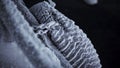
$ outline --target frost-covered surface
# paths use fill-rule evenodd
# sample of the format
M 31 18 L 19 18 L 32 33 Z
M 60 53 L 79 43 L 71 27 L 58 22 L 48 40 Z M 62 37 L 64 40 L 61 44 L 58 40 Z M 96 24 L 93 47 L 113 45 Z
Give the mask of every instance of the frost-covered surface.
M 27 57 L 26 57 L 22 51 L 17 45 L 17 44 L 14 40 L 14 39 L 7 29 L 3 24 L 1 20 L 0 23 L 0 67 L 3 68 L 25 68 L 23 67 L 28 68 L 34 68 L 32 64 L 31 65 L 31 61 L 30 63 Z
M 34 33 L 32 29 L 29 25 L 29 24 L 24 18 L 21 14 L 16 7 L 16 5 L 10 0 L 0 0 L 0 18 L 2 22 L 8 30 L 13 35 L 18 47 L 20 48 L 27 58 L 27 60 L 28 58 L 31 64 L 32 62 L 32 65 L 36 68 L 61 68 L 61 65 L 59 60 L 54 54 L 51 50 L 46 47 L 45 46 L 43 42 L 42 44 L 42 40 L 41 42 Z M 19 60 L 18 58 L 17 60 Z
M 89 39 L 88 39 L 86 35 L 79 27 L 75 25 L 75 22 L 68 18 L 64 15 L 54 8 L 56 4 L 49 0 L 49 3 L 45 1 L 37 4 L 30 9 L 30 12 L 29 10 L 25 5 L 23 1 L 24 0 L 0 0 L 0 67 L 7 68 L 99 68 L 101 67 L 99 58 L 98 57 L 97 53 Z M 84 0 L 89 3 L 93 4 L 98 1 L 96 0 Z
M 25 5 L 23 1 L 21 0 L 13 0 L 17 6 L 18 9 L 22 14 L 26 20 L 27 20 L 31 27 L 32 26 L 39 25 L 39 23 L 38 22 L 29 10 Z
M 28 59 L 24 54 L 20 48 L 18 47 L 16 42 L 9 42 L 1 41 L 0 44 L 0 67 L 3 68 L 13 68 L 11 67 L 16 68 L 34 68 L 30 61 Z

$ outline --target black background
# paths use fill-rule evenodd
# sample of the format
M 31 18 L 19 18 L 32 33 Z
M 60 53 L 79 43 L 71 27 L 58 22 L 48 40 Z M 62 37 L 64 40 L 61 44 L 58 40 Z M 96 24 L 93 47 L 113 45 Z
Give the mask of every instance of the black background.
M 96 5 L 88 5 L 81 0 L 52 0 L 57 4 L 56 7 L 57 9 L 67 16 L 72 19 L 76 22 L 76 25 L 79 25 L 81 29 L 83 29 L 84 32 L 87 33 L 88 36 L 91 40 L 98 53 L 101 60 L 102 67 L 105 68 L 119 68 L 120 62 L 119 60 L 120 56 L 120 40 L 119 36 L 120 30 L 119 31 L 120 25 L 119 26 L 120 20 L 120 16 L 119 18 L 120 12 L 120 2 L 119 2 L 116 0 L 99 0 L 99 3 Z M 26 4 L 29 8 L 33 5 L 37 3 L 43 1 L 41 0 L 24 0 Z

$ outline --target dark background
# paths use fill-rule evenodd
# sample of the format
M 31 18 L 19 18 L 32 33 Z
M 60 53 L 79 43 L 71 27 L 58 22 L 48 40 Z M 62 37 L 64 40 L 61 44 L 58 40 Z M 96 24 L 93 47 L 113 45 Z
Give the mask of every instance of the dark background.
M 99 0 L 99 3 L 96 5 L 88 5 L 81 0 L 52 0 L 57 4 L 56 7 L 57 9 L 67 16 L 72 19 L 76 22 L 76 25 L 79 25 L 81 29 L 83 29 L 84 32 L 87 33 L 88 36 L 91 40 L 98 53 L 101 60 L 101 65 L 102 63 L 103 68 L 119 68 L 120 62 L 119 60 L 120 56 L 120 40 L 119 36 L 120 30 L 119 31 L 120 25 L 119 26 L 120 20 L 120 2 L 119 2 L 116 0 Z M 41 0 L 28 0 L 30 1 L 24 0 L 26 4 L 29 8 L 33 5 L 37 3 L 43 1 Z

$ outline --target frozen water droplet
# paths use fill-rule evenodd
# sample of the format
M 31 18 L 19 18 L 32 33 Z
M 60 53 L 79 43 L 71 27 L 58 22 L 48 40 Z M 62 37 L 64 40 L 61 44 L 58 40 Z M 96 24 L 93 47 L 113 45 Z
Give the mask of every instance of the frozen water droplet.
M 92 5 L 94 5 L 98 3 L 98 0 L 84 0 L 87 4 Z

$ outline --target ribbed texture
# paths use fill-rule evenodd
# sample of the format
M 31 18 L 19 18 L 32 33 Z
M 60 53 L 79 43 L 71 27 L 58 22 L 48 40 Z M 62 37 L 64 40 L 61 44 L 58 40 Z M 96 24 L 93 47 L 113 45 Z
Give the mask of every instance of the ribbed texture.
M 51 7 L 47 2 L 42 2 L 44 3 L 40 3 L 34 6 L 30 9 L 34 16 L 38 19 L 41 24 L 42 25 L 38 26 L 36 30 L 37 30 L 38 34 L 41 34 L 39 33 L 42 29 L 44 33 L 44 30 L 46 30 L 45 34 L 46 33 L 47 33 L 51 36 L 49 36 L 53 42 L 59 50 L 69 62 L 74 68 L 101 68 L 100 59 L 99 61 L 98 55 L 91 42 L 87 37 L 85 33 L 77 26 L 73 23 L 75 22 L 71 20 L 55 9 L 53 8 L 55 7 Z M 44 16 L 43 13 L 44 15 L 43 11 L 47 12 L 45 14 Z M 48 14 L 47 16 L 45 15 Z M 51 13 L 52 15 L 50 15 Z M 50 17 L 52 16 L 52 18 Z
M 95 67 L 99 68 L 101 67 L 100 62 L 100 61 L 96 52 L 96 51 L 93 46 L 91 42 L 87 37 L 85 33 L 82 33 L 84 32 L 80 29 L 78 29 L 80 28 L 73 23 L 75 22 L 71 20 L 63 15 L 63 14 L 56 10 L 53 10 L 53 12 L 54 16 L 53 16 L 55 20 L 59 22 L 62 27 L 63 25 L 63 28 L 66 33 L 67 34 L 62 35 L 65 40 L 67 40 L 66 42 L 62 43 L 61 45 L 62 40 L 59 44 L 60 44 L 58 47 L 62 53 L 63 53 L 68 60 L 73 66 L 73 67 L 78 68 L 90 68 L 88 67 L 95 68 Z M 62 45 L 63 45 L 63 48 L 61 50 L 59 47 Z M 56 32 L 55 33 L 59 32 L 60 34 L 60 30 Z M 67 44 L 67 45 L 65 45 L 64 44 L 64 43 L 66 44 L 66 43 L 67 41 Z M 54 42 L 56 40 L 55 38 Z M 62 29 L 61 32 L 62 34 Z M 54 34 L 53 35 L 54 37 Z
M 24 17 L 21 13 L 17 8 L 17 7 L 14 3 L 13 1 L 9 0 L 0 0 L 0 20 L 4 21 L 2 22 L 9 31 L 11 31 L 11 34 L 14 35 L 15 41 L 16 41 L 18 45 L 30 61 L 31 65 L 33 65 L 33 67 L 40 68 L 62 68 L 59 60 L 56 56 L 49 48 L 45 47 L 44 43 L 39 39 L 37 37 L 35 33 L 33 32 L 32 27 L 30 27 L 29 23 L 26 21 Z

